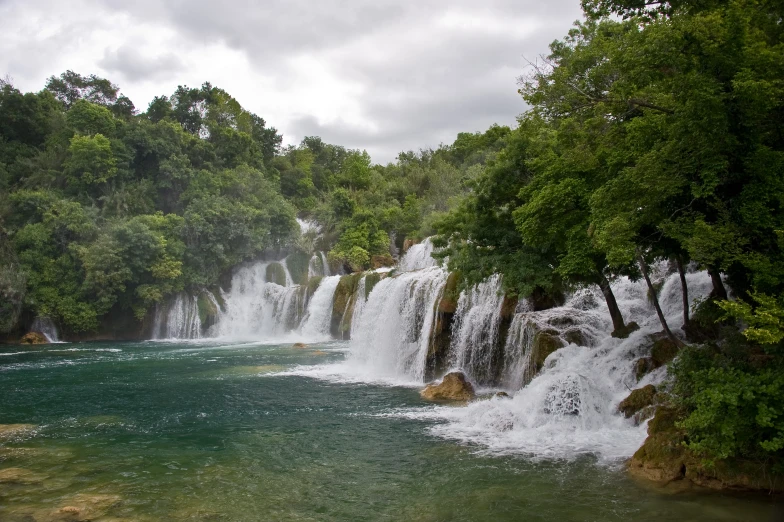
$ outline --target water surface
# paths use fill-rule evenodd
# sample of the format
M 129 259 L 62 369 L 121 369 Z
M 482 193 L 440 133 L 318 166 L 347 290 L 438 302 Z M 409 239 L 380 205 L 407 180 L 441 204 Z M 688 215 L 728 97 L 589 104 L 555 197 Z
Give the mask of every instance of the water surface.
M 435 416 L 409 414 L 434 408 L 419 398 L 417 389 L 311 378 L 289 370 L 342 362 L 346 345 L 339 342 L 306 347 L 208 342 L 87 343 L 50 345 L 39 348 L 0 347 L 0 424 L 33 424 L 32 430 L 0 442 L 0 500 L 0 521 L 82 520 L 86 517 L 100 520 L 396 520 L 416 521 L 481 520 L 714 521 L 771 520 L 776 507 L 766 499 L 695 493 L 667 494 L 631 481 L 621 469 L 588 456 L 567 460 L 534 458 L 524 455 L 493 455 L 484 448 L 433 435 L 442 422 Z M 67 506 L 78 508 L 79 512 L 60 511 Z M 2 472 L 15 467 L 15 478 Z

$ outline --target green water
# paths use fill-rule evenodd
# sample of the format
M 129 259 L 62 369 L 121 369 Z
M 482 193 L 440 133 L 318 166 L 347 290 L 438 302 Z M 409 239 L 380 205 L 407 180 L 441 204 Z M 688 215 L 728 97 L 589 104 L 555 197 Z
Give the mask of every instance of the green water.
M 35 430 L 0 442 L 0 475 L 9 468 L 22 468 L 23 478 L 0 481 L 0 521 L 84 520 L 399 520 L 403 521 L 502 520 L 690 521 L 773 520 L 777 506 L 767 499 L 691 493 L 665 494 L 633 482 L 620 470 L 600 466 L 588 457 L 576 462 L 534 462 L 527 458 L 480 455 L 479 449 L 431 436 L 427 428 L 436 422 L 384 415 L 398 408 L 427 408 L 414 389 L 328 382 L 279 372 L 289 367 L 339 362 L 345 355 L 340 344 L 297 349 L 287 346 L 149 343 L 86 343 L 54 345 L 27 350 L 12 346 L 0 347 L 0 424 L 21 423 L 35 425 Z

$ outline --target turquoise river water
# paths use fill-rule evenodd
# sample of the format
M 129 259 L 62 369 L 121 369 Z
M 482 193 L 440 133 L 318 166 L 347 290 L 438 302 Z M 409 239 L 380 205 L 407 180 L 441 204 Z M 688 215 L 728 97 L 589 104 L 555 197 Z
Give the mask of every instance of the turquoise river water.
M 291 346 L 211 342 L 82 343 L 38 347 L 0 346 L 0 424 L 27 424 L 27 429 L 0 439 L 0 521 L 96 520 L 186 520 L 253 521 L 257 520 L 522 521 L 736 521 L 777 519 L 777 504 L 764 497 L 742 497 L 694 492 L 665 493 L 629 479 L 620 464 L 608 465 L 588 456 L 570 460 L 543 460 L 524 455 L 493 455 L 486 450 L 432 434 L 437 419 L 409 414 L 434 408 L 419 398 L 418 389 L 314 378 L 296 369 L 341 363 L 347 344 L 337 342 L 297 349 Z

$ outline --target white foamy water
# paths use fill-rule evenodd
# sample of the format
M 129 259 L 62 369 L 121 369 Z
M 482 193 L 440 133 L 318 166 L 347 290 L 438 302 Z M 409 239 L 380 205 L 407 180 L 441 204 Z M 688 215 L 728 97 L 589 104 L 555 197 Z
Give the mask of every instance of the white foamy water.
M 400 261 L 398 266 L 399 271 L 408 272 L 437 266 L 437 261 L 431 257 L 434 248 L 429 237 L 420 243 L 411 246 Z
M 383 379 L 398 382 L 422 382 L 424 378 L 426 357 L 435 314 L 435 307 L 446 282 L 447 274 L 437 266 L 413 272 L 408 272 L 384 279 L 374 287 L 362 309 L 352 333 L 351 350 L 347 363 L 358 372 L 364 372 L 369 380 Z
M 46 317 L 39 317 L 41 316 L 35 318 L 30 329 L 33 332 L 38 332 L 45 336 L 45 337 L 49 343 L 58 343 L 60 342 L 56 326 L 50 318 Z
M 309 303 L 307 312 L 304 318 L 300 332 L 303 337 L 310 340 L 327 340 L 331 338 L 330 331 L 330 326 L 334 296 L 335 291 L 340 280 L 340 276 L 330 276 L 322 279 Z
M 167 305 L 159 305 L 155 317 L 153 329 L 153 339 L 196 339 L 201 337 L 201 323 L 198 309 L 197 298 L 181 291 Z

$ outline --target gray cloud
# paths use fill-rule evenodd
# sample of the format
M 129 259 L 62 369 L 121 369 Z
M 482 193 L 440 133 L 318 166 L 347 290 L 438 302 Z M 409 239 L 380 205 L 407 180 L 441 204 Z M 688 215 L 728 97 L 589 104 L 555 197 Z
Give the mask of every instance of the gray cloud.
M 566 34 L 574 20 L 580 17 L 579 0 L 552 0 L 548 2 L 529 0 L 432 0 L 411 3 L 398 0 L 275 0 L 256 1 L 158 0 L 78 0 L 94 20 L 121 20 L 136 36 L 113 35 L 116 39 L 104 45 L 92 62 L 129 92 L 135 88 L 145 96 L 170 93 L 176 84 L 210 81 L 237 96 L 241 104 L 264 117 L 294 143 L 306 135 L 321 135 L 325 141 L 368 150 L 378 163 L 393 159 L 399 151 L 451 142 L 458 132 L 483 130 L 493 123 L 512 124 L 525 107 L 517 92 L 516 78 L 524 72 L 526 60 L 547 52 L 547 43 Z M 30 37 L 31 53 L 25 51 L 26 42 L 3 46 L 0 36 L 0 73 L 29 76 L 46 65 L 54 41 L 74 37 L 75 30 L 91 31 L 76 16 L 44 39 Z M 21 0 L 0 0 L 0 7 L 12 6 L 17 18 L 37 7 Z M 250 79 L 235 57 L 223 58 L 215 48 L 244 57 L 254 76 Z M 161 33 L 167 35 L 174 48 L 159 54 Z M 8 16 L 0 25 L 13 27 L 14 17 Z M 218 71 L 220 78 L 211 77 L 201 71 Z M 201 53 L 208 52 L 212 63 L 205 64 Z M 150 99 L 133 99 L 142 108 Z
M 113 50 L 107 49 L 98 65 L 109 72 L 118 74 L 124 79 L 135 81 L 153 80 L 153 79 L 170 77 L 183 70 L 183 65 L 178 57 L 173 52 L 153 57 L 145 57 L 136 49 L 127 44 Z

